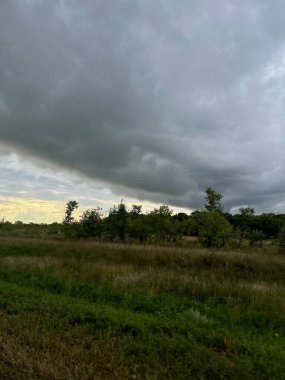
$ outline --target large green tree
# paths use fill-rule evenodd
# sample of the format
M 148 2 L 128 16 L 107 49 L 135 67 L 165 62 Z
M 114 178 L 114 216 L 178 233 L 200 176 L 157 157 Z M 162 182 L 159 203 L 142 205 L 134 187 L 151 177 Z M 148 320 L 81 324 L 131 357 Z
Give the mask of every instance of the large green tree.
M 202 244 L 208 247 L 214 247 L 219 248 L 225 246 L 229 241 L 232 235 L 232 227 L 228 221 L 224 217 L 220 212 L 216 211 L 211 211 L 209 212 L 203 211 L 196 215 L 197 221 L 199 239 Z
M 222 194 L 211 187 L 207 187 L 205 191 L 206 194 L 205 199 L 205 203 L 204 207 L 207 211 L 212 212 L 222 212 L 223 208 L 221 204 Z
M 173 211 L 166 205 L 162 205 L 158 208 L 156 208 L 152 211 L 150 213 L 147 218 L 151 227 L 153 234 L 160 240 L 176 240 L 177 236 L 177 221 L 173 220 L 172 217 Z
M 117 239 L 121 241 L 125 241 L 127 234 L 127 229 L 128 213 L 127 208 L 125 203 L 124 203 L 122 199 L 121 202 L 110 209 L 108 217 L 104 224 L 106 224 L 110 239 L 112 240 Z
M 82 215 L 80 220 L 80 224 L 82 229 L 82 233 L 83 237 L 100 237 L 100 236 L 102 232 L 102 220 L 103 212 L 101 208 L 97 207 L 96 209 L 86 210 Z

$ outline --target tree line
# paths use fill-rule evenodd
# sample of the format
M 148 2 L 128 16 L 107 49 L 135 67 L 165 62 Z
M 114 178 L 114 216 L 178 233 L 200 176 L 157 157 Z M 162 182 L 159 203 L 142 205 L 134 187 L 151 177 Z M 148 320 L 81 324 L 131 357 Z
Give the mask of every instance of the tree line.
M 251 246 L 261 245 L 265 239 L 279 239 L 281 246 L 283 237 L 285 249 L 285 214 L 265 213 L 257 216 L 253 207 L 240 207 L 239 214 L 233 215 L 225 211 L 221 203 L 222 194 L 209 186 L 205 191 L 205 202 L 204 207 L 188 214 L 180 212 L 175 215 L 168 205 L 162 205 L 148 213 L 143 213 L 141 205 L 133 204 L 129 211 L 123 199 L 118 205 L 114 205 L 105 216 L 101 208 L 95 208 L 84 211 L 79 220 L 74 220 L 73 213 L 79 206 L 78 202 L 74 200 L 67 203 L 63 224 L 65 236 L 73 238 L 91 238 L 100 240 L 117 241 L 123 242 L 130 241 L 146 242 L 163 241 L 175 242 L 186 236 L 197 236 L 202 244 L 207 247 L 223 247 L 231 243 L 240 246 L 245 242 Z

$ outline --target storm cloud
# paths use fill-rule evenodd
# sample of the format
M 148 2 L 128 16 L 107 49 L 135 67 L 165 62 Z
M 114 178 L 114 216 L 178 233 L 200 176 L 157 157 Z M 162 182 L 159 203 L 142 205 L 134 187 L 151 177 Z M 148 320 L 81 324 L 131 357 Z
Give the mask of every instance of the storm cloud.
M 175 1 L 119 0 L 67 0 L 2 0 L 0 4 L 0 140 L 11 150 L 33 159 L 42 159 L 56 166 L 70 170 L 91 179 L 105 181 L 115 192 L 138 198 L 193 208 L 200 207 L 205 187 L 212 186 L 224 193 L 224 202 L 228 209 L 248 204 L 253 205 L 260 211 L 285 212 L 284 138 L 285 128 L 285 28 L 284 24 L 285 4 L 284 0 L 233 1 L 227 0 Z

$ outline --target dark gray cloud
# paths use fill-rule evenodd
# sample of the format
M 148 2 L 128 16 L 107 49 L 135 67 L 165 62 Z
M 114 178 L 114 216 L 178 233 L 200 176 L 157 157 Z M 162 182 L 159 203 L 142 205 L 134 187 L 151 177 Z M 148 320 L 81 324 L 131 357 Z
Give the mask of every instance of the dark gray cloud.
M 283 171 L 285 156 L 284 150 L 285 52 L 284 1 L 254 0 L 240 2 L 227 0 L 173 1 L 122 0 L 118 1 L 94 0 L 77 1 L 73 0 L 2 0 L 0 4 L 0 139 L 10 147 L 31 157 L 40 158 L 90 177 L 108 182 L 114 191 L 135 197 L 190 207 L 200 207 L 205 186 L 212 186 L 223 192 L 226 208 L 253 203 L 261 211 L 285 211 L 284 176 Z

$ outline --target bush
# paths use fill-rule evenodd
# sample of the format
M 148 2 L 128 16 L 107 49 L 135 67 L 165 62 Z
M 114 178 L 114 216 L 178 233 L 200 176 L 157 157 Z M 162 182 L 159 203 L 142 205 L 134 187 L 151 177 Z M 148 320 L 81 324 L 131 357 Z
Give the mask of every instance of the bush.
M 250 230 L 249 239 L 250 247 L 259 246 L 259 247 L 263 246 L 263 241 L 265 238 L 265 236 L 263 232 L 258 230 L 252 230 L 251 232 Z
M 197 216 L 199 239 L 202 244 L 208 247 L 214 247 L 218 248 L 223 247 L 228 243 L 232 235 L 232 228 L 230 224 L 223 216 L 220 212 L 212 211 L 214 212 L 200 212 Z
M 100 236 L 102 232 L 102 217 L 103 213 L 101 208 L 95 208 L 97 209 L 86 210 L 81 217 L 80 222 L 80 223 L 82 227 L 82 231 L 83 237 L 87 237 L 91 238 L 100 237 Z
M 280 231 L 279 235 L 278 236 L 278 244 L 279 250 L 281 253 L 285 253 L 285 228 L 283 227 Z

